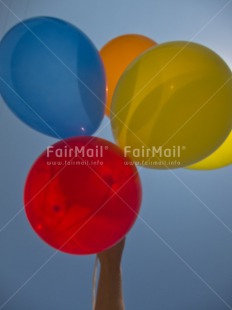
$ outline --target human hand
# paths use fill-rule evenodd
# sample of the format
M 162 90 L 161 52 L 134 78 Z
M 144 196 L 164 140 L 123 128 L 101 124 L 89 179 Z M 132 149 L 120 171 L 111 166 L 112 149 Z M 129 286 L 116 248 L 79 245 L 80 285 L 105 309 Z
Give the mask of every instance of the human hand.
M 102 252 L 97 255 L 99 260 L 102 267 L 106 266 L 115 267 L 120 267 L 121 263 L 122 256 L 125 245 L 125 241 L 126 239 L 124 238 L 117 244 L 111 248 L 107 250 Z
M 100 272 L 98 288 L 97 296 L 96 301 L 95 310 L 109 310 L 107 309 L 116 310 L 125 310 L 124 302 L 123 299 L 122 280 L 121 261 L 124 248 L 125 244 L 125 238 L 117 244 L 111 248 L 100 253 L 97 256 L 100 262 L 101 267 Z

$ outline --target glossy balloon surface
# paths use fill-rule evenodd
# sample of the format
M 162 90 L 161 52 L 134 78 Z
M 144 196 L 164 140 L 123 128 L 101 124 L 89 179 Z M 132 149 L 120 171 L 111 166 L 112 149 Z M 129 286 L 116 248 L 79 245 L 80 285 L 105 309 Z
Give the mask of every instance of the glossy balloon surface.
M 199 44 L 187 42 L 169 42 L 150 49 L 139 57 L 126 69 L 119 82 L 112 101 L 111 123 L 115 139 L 121 148 L 126 148 L 129 156 L 140 165 L 151 168 L 176 168 L 190 165 L 208 156 L 220 146 L 231 131 L 232 123 L 232 78 L 231 71 L 224 61 L 213 51 Z
M 88 37 L 80 30 L 71 24 L 57 18 L 45 17 L 36 17 L 17 24 L 7 32 L 0 44 L 0 93 L 11 110 L 25 123 L 39 132 L 58 138 L 65 138 L 73 136 L 92 135 L 99 126 L 104 115 L 105 103 L 105 91 L 106 85 L 104 68 L 99 53 Z
M 35 232 L 48 244 L 61 251 L 72 254 L 89 254 L 101 252 L 117 243 L 126 235 L 133 225 L 139 212 L 141 200 L 141 184 L 136 168 L 129 159 L 124 157 L 122 151 L 115 145 L 103 139 L 90 137 L 81 137 L 77 138 L 71 138 L 57 143 L 46 150 L 36 161 L 30 171 L 26 182 L 24 200 L 27 217 Z
M 115 90 L 117 84 L 121 76 L 129 64 L 137 57 L 142 53 L 148 49 L 156 45 L 157 43 L 151 39 L 145 36 L 136 34 L 127 34 L 115 38 L 110 41 L 101 49 L 100 53 L 105 67 L 107 80 L 107 101 L 105 113 L 108 117 L 110 114 L 110 108 L 113 94 Z
M 187 167 L 188 169 L 199 170 L 210 170 L 222 168 L 228 166 L 232 164 L 232 131 L 227 138 L 219 148 L 209 156 L 201 161 L 196 163 L 193 165 Z

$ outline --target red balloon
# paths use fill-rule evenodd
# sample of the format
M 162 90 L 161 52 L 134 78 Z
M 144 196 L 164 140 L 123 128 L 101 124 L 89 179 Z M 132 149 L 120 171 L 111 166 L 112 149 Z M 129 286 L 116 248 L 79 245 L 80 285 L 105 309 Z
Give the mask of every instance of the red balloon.
M 136 168 L 129 158 L 125 158 L 123 152 L 115 145 L 105 140 L 94 137 L 76 137 L 61 141 L 48 148 L 36 161 L 30 171 L 26 181 L 24 198 L 26 214 L 30 223 L 37 234 L 46 242 L 53 247 L 61 251 L 72 254 L 91 254 L 100 252 L 112 246 L 121 240 L 133 226 L 140 208 L 141 198 L 141 185 L 138 173 Z

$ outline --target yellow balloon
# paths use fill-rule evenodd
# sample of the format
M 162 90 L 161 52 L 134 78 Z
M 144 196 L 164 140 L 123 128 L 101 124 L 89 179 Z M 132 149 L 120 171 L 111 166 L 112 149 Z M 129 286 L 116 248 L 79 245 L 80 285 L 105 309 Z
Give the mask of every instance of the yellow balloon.
M 195 43 L 180 41 L 182 42 L 169 42 L 150 49 L 137 58 L 125 71 L 119 81 L 112 100 L 111 115 L 111 124 L 114 137 L 118 144 L 124 149 L 124 153 L 131 157 L 135 163 L 151 168 L 177 168 L 187 166 L 199 161 L 208 156 L 220 146 L 231 131 L 232 125 L 232 75 L 231 71 L 224 61 L 215 53 L 206 47 Z
M 208 157 L 199 162 L 198 162 L 193 165 L 187 167 L 188 169 L 199 170 L 210 170 L 222 168 L 224 167 L 232 164 L 232 132 L 231 132 L 227 139 L 224 142 L 219 148 Z

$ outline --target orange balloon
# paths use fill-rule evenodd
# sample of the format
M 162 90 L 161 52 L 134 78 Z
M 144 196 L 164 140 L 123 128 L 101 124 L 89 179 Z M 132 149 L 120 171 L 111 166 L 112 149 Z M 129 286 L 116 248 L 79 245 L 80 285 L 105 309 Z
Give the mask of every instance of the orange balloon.
M 142 53 L 148 49 L 158 44 L 151 39 L 147 37 L 142 35 L 132 34 L 127 34 L 115 38 L 110 41 L 100 50 L 100 54 L 102 58 L 105 67 L 107 80 L 107 101 L 106 106 L 105 113 L 108 117 L 110 114 L 110 107 L 113 94 L 117 84 L 122 74 L 129 64 Z

